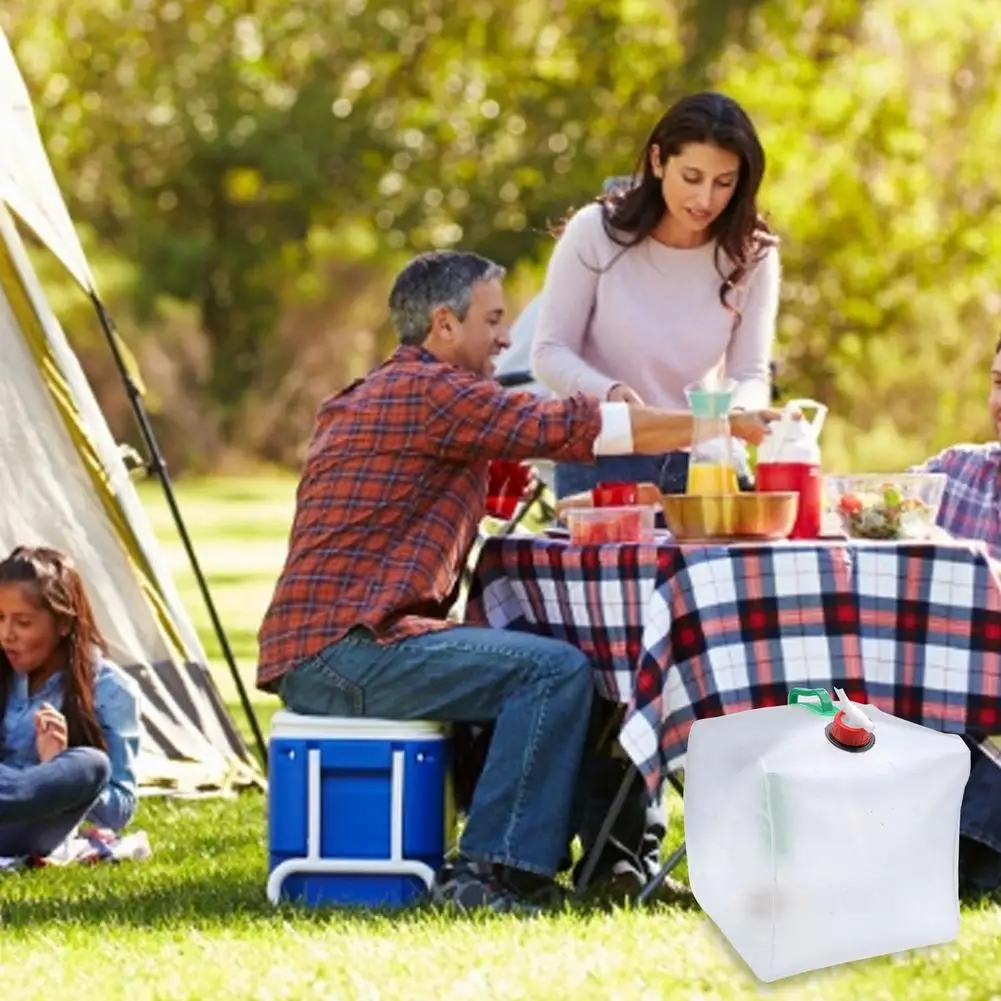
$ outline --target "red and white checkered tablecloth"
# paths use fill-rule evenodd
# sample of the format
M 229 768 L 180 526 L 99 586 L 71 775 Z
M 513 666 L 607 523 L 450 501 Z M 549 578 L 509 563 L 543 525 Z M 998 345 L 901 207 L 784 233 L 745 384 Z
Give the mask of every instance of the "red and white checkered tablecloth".
M 682 767 L 688 733 L 695 718 L 786 703 L 791 687 L 841 687 L 854 700 L 936 729 L 982 736 L 1001 733 L 1001 586 L 983 546 L 975 543 L 794 543 L 681 546 L 672 543 L 574 547 L 559 539 L 521 538 L 488 539 L 477 563 L 466 611 L 466 622 L 531 631 L 569 641 L 593 658 L 598 693 L 627 707 L 619 741 L 654 789 L 671 769 Z

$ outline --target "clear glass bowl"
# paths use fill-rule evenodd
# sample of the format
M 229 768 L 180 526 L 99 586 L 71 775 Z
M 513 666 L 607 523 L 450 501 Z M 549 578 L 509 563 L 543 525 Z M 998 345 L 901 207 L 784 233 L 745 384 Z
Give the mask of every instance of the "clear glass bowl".
M 927 540 L 936 533 L 936 522 L 948 477 L 940 473 L 896 473 L 883 474 L 830 475 L 824 477 L 826 520 L 837 525 L 852 539 Z

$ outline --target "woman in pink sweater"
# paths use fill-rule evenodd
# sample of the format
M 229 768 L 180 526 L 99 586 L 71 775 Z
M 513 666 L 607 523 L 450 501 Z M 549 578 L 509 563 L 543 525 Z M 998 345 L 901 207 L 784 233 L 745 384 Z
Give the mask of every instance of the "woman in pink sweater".
M 751 120 L 735 101 L 717 93 L 700 93 L 680 99 L 658 122 L 644 146 L 634 184 L 608 193 L 575 214 L 565 226 L 551 258 L 542 294 L 532 353 L 533 370 L 538 380 L 560 397 L 581 390 L 603 399 L 639 402 L 671 409 L 687 409 L 684 386 L 718 372 L 737 381 L 733 407 L 765 407 L 770 399 L 769 366 L 779 297 L 780 269 L 777 241 L 757 211 L 756 199 L 765 169 L 765 156 Z M 562 464 L 556 467 L 556 492 L 559 497 L 590 489 L 600 480 L 654 481 L 671 491 L 685 490 L 687 452 L 658 457 L 608 457 L 593 464 Z
M 718 373 L 737 381 L 733 406 L 751 409 L 770 403 L 770 358 L 779 297 L 780 267 L 776 239 L 758 213 L 756 199 L 765 169 L 764 152 L 749 117 L 733 100 L 716 93 L 701 93 L 681 99 L 656 124 L 643 150 L 634 183 L 608 192 L 570 218 L 552 254 L 536 323 L 531 364 L 538 380 L 560 397 L 580 390 L 601 398 L 686 410 L 685 385 Z M 656 874 L 666 825 L 660 800 L 651 801 L 638 775 L 595 867 L 595 883 L 617 896 L 635 895 Z M 683 492 L 687 481 L 688 453 L 676 452 L 661 456 L 601 457 L 594 464 L 559 463 L 554 470 L 558 497 L 589 490 L 599 481 L 656 482 L 667 492 Z M 624 763 L 610 757 L 595 761 L 579 833 L 586 856 L 592 852 L 600 825 L 623 778 Z

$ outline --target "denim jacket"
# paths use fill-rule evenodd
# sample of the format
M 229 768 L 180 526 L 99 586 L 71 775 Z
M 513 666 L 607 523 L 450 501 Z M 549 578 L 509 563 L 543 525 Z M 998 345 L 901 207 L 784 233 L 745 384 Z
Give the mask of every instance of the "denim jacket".
M 137 685 L 120 667 L 102 658 L 95 666 L 94 685 L 94 702 L 96 715 L 105 737 L 110 764 L 110 781 L 86 818 L 99 826 L 120 830 L 128 824 L 134 815 L 137 803 L 137 780 L 135 766 L 139 745 L 139 690 Z M 45 702 L 61 711 L 63 698 L 63 673 L 59 672 L 49 679 L 36 694 L 28 696 L 28 677 L 15 673 L 0 731 L 0 762 L 17 769 L 39 764 L 36 748 L 34 716 Z

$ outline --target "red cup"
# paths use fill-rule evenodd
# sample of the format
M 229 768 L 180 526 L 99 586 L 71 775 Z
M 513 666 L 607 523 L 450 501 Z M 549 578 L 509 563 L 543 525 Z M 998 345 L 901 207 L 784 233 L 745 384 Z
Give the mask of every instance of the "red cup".
M 595 507 L 617 507 L 634 505 L 638 503 L 638 485 L 634 483 L 618 482 L 600 482 L 592 491 L 592 502 Z
M 520 497 L 512 495 L 505 495 L 501 496 L 489 496 L 487 500 L 487 513 L 493 517 L 508 520 L 513 517 L 517 508 Z
M 506 497 L 510 496 L 520 499 L 523 495 L 529 484 L 531 472 L 529 466 L 522 462 L 505 460 L 492 460 L 488 467 L 488 496 L 492 498 Z

